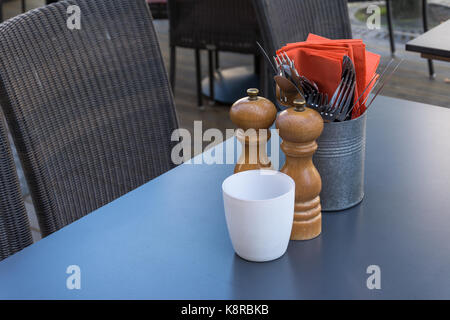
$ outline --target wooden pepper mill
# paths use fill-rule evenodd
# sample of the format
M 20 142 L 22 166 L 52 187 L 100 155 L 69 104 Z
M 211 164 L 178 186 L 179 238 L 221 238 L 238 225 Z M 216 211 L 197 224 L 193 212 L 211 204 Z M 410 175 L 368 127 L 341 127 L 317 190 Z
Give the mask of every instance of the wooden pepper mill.
M 281 171 L 294 179 L 296 185 L 295 196 L 295 208 L 294 221 L 291 236 L 291 240 L 304 240 L 311 239 L 317 236 L 321 233 L 321 207 L 319 194 L 321 190 L 321 179 L 319 174 L 312 161 L 312 157 L 317 148 L 317 144 L 315 140 L 319 137 L 323 129 L 323 119 L 316 111 L 309 108 L 305 108 L 305 102 L 304 98 L 300 98 L 293 101 L 294 107 L 289 108 L 280 113 L 276 121 L 276 126 L 283 141 L 281 147 L 286 156 L 286 161 Z
M 270 140 L 270 130 L 268 130 L 276 119 L 277 110 L 273 103 L 266 98 L 258 96 L 259 90 L 252 88 L 247 90 L 248 97 L 243 98 L 235 102 L 230 109 L 230 117 L 232 121 L 239 128 L 236 133 L 237 139 L 241 142 L 242 148 L 242 152 L 234 171 L 235 173 L 248 170 L 261 169 L 265 168 L 270 169 L 271 165 L 266 152 L 266 145 L 269 138 Z M 266 134 L 261 134 L 260 130 L 264 130 Z

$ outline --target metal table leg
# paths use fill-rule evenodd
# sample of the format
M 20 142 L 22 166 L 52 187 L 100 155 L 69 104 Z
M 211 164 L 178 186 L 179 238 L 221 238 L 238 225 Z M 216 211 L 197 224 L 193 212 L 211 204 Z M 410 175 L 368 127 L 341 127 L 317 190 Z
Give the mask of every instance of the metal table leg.
M 392 56 L 394 56 L 396 51 L 395 46 L 394 34 L 393 27 L 392 14 L 392 10 L 390 0 L 386 0 L 386 4 L 387 16 L 388 27 L 390 43 L 391 52 Z
M 422 0 L 422 10 L 423 22 L 423 26 L 424 32 L 427 32 L 428 30 L 428 17 L 427 0 Z M 428 66 L 430 78 L 433 79 L 435 78 L 435 75 L 433 61 L 430 59 L 428 59 Z

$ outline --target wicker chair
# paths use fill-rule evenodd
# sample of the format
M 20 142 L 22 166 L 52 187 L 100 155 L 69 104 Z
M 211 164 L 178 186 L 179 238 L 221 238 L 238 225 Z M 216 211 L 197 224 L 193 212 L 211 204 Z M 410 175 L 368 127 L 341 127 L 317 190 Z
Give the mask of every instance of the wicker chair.
M 20 188 L 14 162 L 5 129 L 3 117 L 0 111 L 0 260 L 1 260 L 33 243 L 28 219 L 21 194 Z
M 2 50 L 0 57 L 0 103 L 3 108 L 22 162 L 39 221 L 42 235 L 46 236 L 141 185 L 172 168 L 171 151 L 175 142 L 171 142 L 171 133 L 178 127 L 173 100 L 151 16 L 144 0 L 70 0 L 55 3 L 18 16 L 0 25 L 0 46 Z M 79 5 L 82 14 L 81 30 L 67 28 L 68 5 Z
M 331 38 L 352 38 L 350 21 L 348 15 L 347 0 L 279 0 L 275 1 L 267 0 L 253 0 L 266 48 L 272 53 L 279 48 L 289 42 L 293 42 L 304 41 L 309 33 L 313 33 Z
M 259 28 L 251 0 L 168 0 L 168 4 L 170 31 L 170 79 L 173 91 L 175 87 L 176 53 L 176 47 L 181 47 L 195 49 L 197 94 L 198 106 L 202 106 L 200 50 L 204 49 L 208 50 L 209 64 L 209 79 L 214 80 L 213 71 L 218 68 L 218 57 L 217 52 L 223 51 L 252 54 L 257 54 L 256 42 L 259 38 Z M 210 81 L 211 98 L 214 99 L 214 83 Z M 259 69 L 256 62 L 256 69 Z
M 264 42 L 265 50 L 271 55 L 285 44 L 292 42 L 304 41 L 310 32 L 326 37 L 334 39 L 343 38 L 352 38 L 351 26 L 348 13 L 347 0 L 253 0 Z M 270 99 L 274 102 L 274 93 L 273 86 L 271 82 L 273 78 L 272 71 L 267 68 L 267 72 L 265 78 L 264 91 L 268 93 Z

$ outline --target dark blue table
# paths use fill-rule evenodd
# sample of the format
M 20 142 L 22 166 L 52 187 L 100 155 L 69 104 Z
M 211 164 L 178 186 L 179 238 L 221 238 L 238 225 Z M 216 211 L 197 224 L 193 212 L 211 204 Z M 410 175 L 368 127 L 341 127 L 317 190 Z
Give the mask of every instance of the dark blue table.
M 0 263 L 0 298 L 116 299 L 248 299 L 363 298 L 450 298 L 450 110 L 391 98 L 379 97 L 369 111 L 367 139 L 365 198 L 360 205 L 339 213 L 324 213 L 323 218 L 323 234 L 314 240 L 290 243 L 287 253 L 281 259 L 267 263 L 251 263 L 238 258 L 234 253 L 226 229 L 220 184 L 233 170 L 233 165 L 182 165 L 137 189 L 5 260 Z M 66 285 L 66 267 L 77 264 L 81 269 L 81 290 L 67 290 Z M 369 290 L 366 285 L 368 265 L 378 265 L 381 269 L 381 290 Z

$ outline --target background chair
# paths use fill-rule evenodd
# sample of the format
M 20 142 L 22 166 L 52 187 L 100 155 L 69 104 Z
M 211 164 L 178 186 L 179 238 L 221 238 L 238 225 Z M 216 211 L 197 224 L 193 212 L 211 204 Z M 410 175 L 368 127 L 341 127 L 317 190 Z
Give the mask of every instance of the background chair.
M 157 38 L 147 5 L 143 0 L 72 0 L 58 2 L 18 16 L 0 25 L 0 46 L 2 50 L 0 57 L 0 103 L 3 108 L 22 162 L 43 237 L 55 231 L 130 191 L 173 167 L 170 155 L 175 142 L 171 142 L 171 134 L 178 126 L 172 97 Z M 81 30 L 67 28 L 67 6 L 77 4 L 82 11 Z
M 168 19 L 167 6 L 167 0 L 146 0 L 150 8 L 152 15 L 153 19 Z
M 312 33 L 333 39 L 346 38 L 352 38 L 351 26 L 348 13 L 347 0 L 279 0 L 275 1 L 269 0 L 253 0 L 254 5 L 264 43 L 265 49 L 270 56 L 275 55 L 276 50 L 288 43 L 293 42 L 305 41 L 309 33 Z M 267 73 L 264 85 L 265 92 L 267 92 L 272 101 L 275 101 L 273 78 L 273 71 L 267 67 Z
M 26 212 L 12 155 L 4 124 L 3 116 L 0 111 L 0 261 L 29 245 L 33 243 L 28 218 Z
M 170 79 L 173 91 L 175 87 L 176 53 L 176 47 L 191 48 L 195 50 L 197 94 L 198 105 L 202 106 L 200 49 L 208 50 L 209 68 L 209 85 L 210 97 L 214 101 L 214 70 L 218 68 L 218 52 L 223 51 L 252 54 L 258 54 L 256 43 L 260 35 L 257 21 L 251 0 L 168 0 L 170 32 Z M 258 64 L 254 68 L 258 70 Z M 242 94 L 245 95 L 245 87 Z

